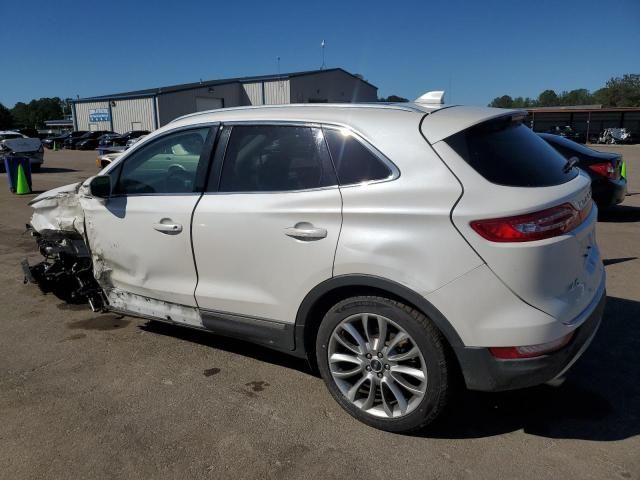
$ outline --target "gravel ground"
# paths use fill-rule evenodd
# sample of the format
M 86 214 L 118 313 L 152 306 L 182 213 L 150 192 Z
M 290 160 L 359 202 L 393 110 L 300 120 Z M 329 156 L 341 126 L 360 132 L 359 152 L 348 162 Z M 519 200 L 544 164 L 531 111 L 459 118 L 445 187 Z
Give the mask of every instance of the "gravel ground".
M 66 305 L 52 295 L 43 296 L 35 286 L 23 285 L 20 261 L 26 256 L 36 262 L 38 256 L 33 239 L 23 233 L 31 214 L 27 203 L 34 195 L 14 196 L 5 188 L 0 193 L 0 281 L 3 288 L 0 304 L 0 479 L 62 478 L 303 478 L 316 479 L 345 478 L 379 479 L 402 478 L 523 478 L 640 479 L 640 230 L 640 145 L 605 148 L 624 152 L 631 180 L 630 193 L 621 207 L 600 217 L 598 236 L 608 276 L 608 301 L 604 323 L 593 345 L 573 369 L 567 383 L 559 389 L 544 387 L 500 394 L 463 393 L 449 415 L 433 429 L 419 436 L 401 436 L 377 431 L 355 421 L 337 406 L 319 378 L 310 373 L 304 362 L 245 343 L 134 318 L 92 313 L 87 307 Z M 43 173 L 34 174 L 34 189 L 41 191 L 85 178 L 95 172 L 95 152 L 46 152 Z

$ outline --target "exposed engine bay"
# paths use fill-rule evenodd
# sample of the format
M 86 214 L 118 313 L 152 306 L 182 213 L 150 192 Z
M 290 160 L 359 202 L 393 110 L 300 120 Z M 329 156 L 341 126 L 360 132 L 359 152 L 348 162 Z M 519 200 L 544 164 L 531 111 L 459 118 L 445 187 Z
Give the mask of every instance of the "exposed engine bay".
M 92 255 L 84 235 L 84 230 L 82 210 L 79 204 L 78 195 L 81 185 L 80 183 L 54 189 L 37 197 L 29 204 L 35 209 L 31 222 L 26 228 L 35 238 L 40 252 L 44 260 L 31 266 L 26 259 L 22 262 L 26 282 L 37 284 L 43 293 L 52 293 L 68 303 L 83 303 L 88 302 L 93 311 L 102 311 L 107 308 L 108 302 L 103 290 L 94 277 Z
M 27 260 L 22 261 L 25 274 L 25 282 L 36 283 L 43 293 L 53 293 L 59 298 L 69 303 L 83 303 L 88 302 L 93 311 L 104 311 L 107 301 L 102 289 L 94 278 L 91 256 L 84 240 L 79 234 L 76 236 L 70 233 L 65 233 L 58 236 L 52 235 L 45 236 L 33 231 L 29 225 L 27 227 L 35 238 L 44 260 L 32 266 L 29 265 Z

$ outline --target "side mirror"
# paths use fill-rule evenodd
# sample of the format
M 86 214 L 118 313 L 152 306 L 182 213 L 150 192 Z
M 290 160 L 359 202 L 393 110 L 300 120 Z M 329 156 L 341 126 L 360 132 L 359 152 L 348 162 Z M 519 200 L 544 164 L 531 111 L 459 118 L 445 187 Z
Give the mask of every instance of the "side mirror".
M 108 175 L 98 175 L 91 180 L 89 184 L 89 190 L 92 196 L 99 198 L 106 198 L 110 197 L 111 193 L 111 177 Z

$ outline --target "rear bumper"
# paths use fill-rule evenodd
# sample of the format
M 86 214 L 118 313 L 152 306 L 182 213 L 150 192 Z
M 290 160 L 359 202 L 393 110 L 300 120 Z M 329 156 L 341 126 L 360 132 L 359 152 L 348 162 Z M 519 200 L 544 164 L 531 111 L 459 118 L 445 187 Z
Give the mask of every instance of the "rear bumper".
M 627 192 L 627 183 L 626 179 L 621 179 L 619 180 L 608 180 L 593 182 L 592 187 L 593 198 L 600 209 L 612 207 L 623 202 Z
M 606 292 L 602 291 L 596 306 L 581 326 L 576 329 L 576 333 L 569 345 L 557 352 L 536 358 L 519 360 L 500 360 L 493 357 L 487 348 L 480 348 L 462 347 L 455 350 L 468 388 L 472 390 L 491 391 L 497 391 L 524 388 L 542 384 L 562 376 L 586 350 L 592 341 L 600 325 L 605 307 Z

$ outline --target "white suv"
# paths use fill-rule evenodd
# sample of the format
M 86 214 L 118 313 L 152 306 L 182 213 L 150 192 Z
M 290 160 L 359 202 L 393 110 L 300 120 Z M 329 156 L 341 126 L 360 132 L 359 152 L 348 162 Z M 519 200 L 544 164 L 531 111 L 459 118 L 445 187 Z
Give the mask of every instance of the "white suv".
M 419 429 L 434 420 L 446 406 L 455 376 L 461 374 L 468 388 L 479 390 L 511 389 L 558 381 L 591 342 L 601 320 L 605 297 L 605 277 L 595 238 L 596 208 L 592 205 L 589 179 L 522 124 L 523 111 L 441 105 L 441 95 L 432 92 L 409 104 L 297 105 L 225 109 L 184 116 L 147 136 L 92 179 L 42 194 L 34 200 L 31 225 L 46 261 L 24 269 L 28 279 L 70 301 L 88 300 L 93 307 L 191 327 L 240 338 L 309 359 L 317 367 L 333 396 L 348 413 L 376 428 L 398 432 Z

